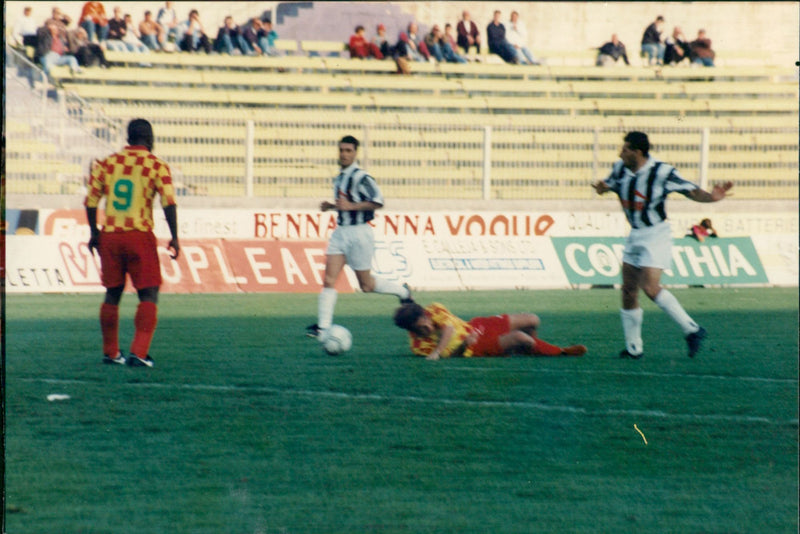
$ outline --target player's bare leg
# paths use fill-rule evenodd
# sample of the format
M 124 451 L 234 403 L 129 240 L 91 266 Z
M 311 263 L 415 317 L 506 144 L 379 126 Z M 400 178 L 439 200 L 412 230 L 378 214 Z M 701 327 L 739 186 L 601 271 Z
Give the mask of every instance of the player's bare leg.
M 314 337 L 320 339 L 320 333 L 326 330 L 332 325 L 334 312 L 338 295 L 335 285 L 346 263 L 346 258 L 344 254 L 333 254 L 326 256 L 326 265 L 323 283 L 323 288 L 318 298 L 318 320 L 316 324 L 310 325 L 307 329 L 307 336 Z
M 373 292 L 381 294 L 389 294 L 397 296 L 401 304 L 413 302 L 410 289 L 407 284 L 401 284 L 398 282 L 379 277 L 373 276 L 370 270 L 357 271 L 355 273 L 362 291 L 366 292 Z
M 513 343 L 518 343 L 517 348 L 521 349 L 530 354 L 550 356 L 567 355 L 580 355 L 585 354 L 587 350 L 585 346 L 581 345 L 576 345 L 563 348 L 546 342 L 538 337 L 537 330 L 541 323 L 540 319 L 536 314 L 529 313 L 525 314 L 509 314 L 509 324 L 512 331 L 506 336 L 513 336 L 504 342 Z M 502 347 L 505 336 L 500 336 L 500 343 Z

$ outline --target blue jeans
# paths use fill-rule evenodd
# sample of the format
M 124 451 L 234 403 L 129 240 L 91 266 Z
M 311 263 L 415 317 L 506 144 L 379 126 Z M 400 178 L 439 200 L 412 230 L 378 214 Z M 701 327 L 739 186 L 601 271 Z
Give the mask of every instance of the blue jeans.
M 454 51 L 450 44 L 445 42 L 441 45 L 443 55 L 447 62 L 458 63 L 467 63 L 466 59 Z
M 693 63 L 701 65 L 705 67 L 713 67 L 714 63 L 713 58 L 704 58 L 698 57 L 693 60 Z
M 641 46 L 641 50 L 644 55 L 648 58 L 648 62 L 653 64 L 653 59 L 660 63 L 663 63 L 664 56 L 666 48 L 664 44 L 660 43 L 643 43 Z
M 102 42 L 107 40 L 109 29 L 108 24 L 102 26 L 95 23 L 91 19 L 86 19 L 79 25 L 87 31 L 89 42 Z
M 141 41 L 151 50 L 157 51 L 161 49 L 161 47 L 158 41 L 156 33 L 149 35 L 141 35 Z
M 222 53 L 226 53 L 232 55 L 235 48 L 233 42 L 229 34 L 224 34 L 215 41 L 214 47 L 216 51 Z
M 54 66 L 59 66 L 68 65 L 71 71 L 75 72 L 80 70 L 79 65 L 75 56 L 67 54 L 61 56 L 52 50 L 41 58 L 42 67 L 45 73 L 49 75 L 50 69 Z

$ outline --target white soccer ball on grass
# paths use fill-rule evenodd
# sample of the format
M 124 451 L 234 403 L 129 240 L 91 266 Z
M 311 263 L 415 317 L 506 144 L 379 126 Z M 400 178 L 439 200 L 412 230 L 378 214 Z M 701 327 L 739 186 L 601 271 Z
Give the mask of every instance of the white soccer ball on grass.
M 343 326 L 334 324 L 324 332 L 321 341 L 323 347 L 326 353 L 333 356 L 341 354 L 349 350 L 352 346 L 352 336 L 349 330 Z

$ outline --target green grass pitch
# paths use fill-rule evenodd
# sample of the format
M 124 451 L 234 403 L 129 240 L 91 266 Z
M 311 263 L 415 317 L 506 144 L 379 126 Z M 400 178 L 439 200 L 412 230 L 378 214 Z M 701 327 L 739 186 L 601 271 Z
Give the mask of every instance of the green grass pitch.
M 686 289 L 673 292 L 710 334 L 697 358 L 689 359 L 678 327 L 649 301 L 643 303 L 645 359 L 623 361 L 618 290 L 418 293 L 419 302 L 441 301 L 462 317 L 533 310 L 542 318 L 541 338 L 557 344 L 585 343 L 590 351 L 584 358 L 455 359 L 430 362 L 409 355 L 405 333 L 390 323 L 396 300 L 382 295 L 340 294 L 335 321 L 353 331 L 354 349 L 338 358 L 324 355 L 315 341 L 303 337 L 304 327 L 316 319 L 316 294 L 161 295 L 159 324 L 151 350 L 155 369 L 102 365 L 98 313 L 101 295 L 6 295 L 5 416 L 5 526 L 8 533 L 502 533 L 565 532 L 790 533 L 798 530 L 798 289 Z M 136 296 L 126 293 L 121 308 L 121 343 L 130 345 Z M 69 400 L 47 401 L 52 393 L 69 395 Z

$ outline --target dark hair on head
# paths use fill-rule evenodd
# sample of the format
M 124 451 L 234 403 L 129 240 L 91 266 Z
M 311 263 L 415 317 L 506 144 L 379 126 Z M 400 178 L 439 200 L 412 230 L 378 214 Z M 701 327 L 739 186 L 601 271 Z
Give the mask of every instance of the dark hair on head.
M 656 19 L 657 21 L 664 22 L 665 20 L 663 16 L 662 15 L 658 15 Z
M 128 125 L 128 135 L 127 140 L 129 145 L 142 145 L 148 148 L 148 150 L 152 150 L 154 143 L 154 136 L 151 124 L 146 119 L 133 119 Z
M 424 315 L 425 311 L 423 307 L 416 303 L 409 303 L 401 306 L 396 310 L 393 318 L 395 325 L 406 330 L 414 332 L 416 322 Z
M 355 29 L 355 33 L 357 33 L 365 29 L 363 25 L 357 25 Z
M 625 136 L 624 141 L 628 143 L 631 150 L 641 150 L 643 156 L 648 157 L 650 145 L 648 137 L 645 133 L 637 131 L 631 131 Z
M 356 150 L 359 148 L 359 142 L 354 136 L 350 135 L 346 135 L 340 140 L 340 144 L 343 143 L 352 144 L 354 145 Z

